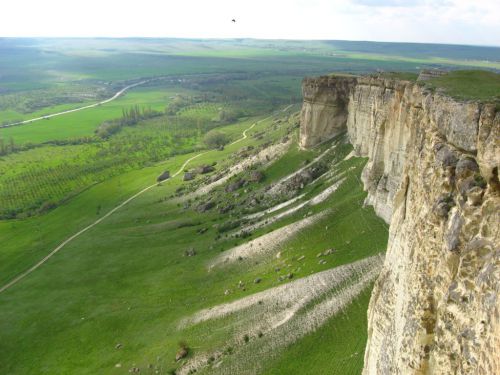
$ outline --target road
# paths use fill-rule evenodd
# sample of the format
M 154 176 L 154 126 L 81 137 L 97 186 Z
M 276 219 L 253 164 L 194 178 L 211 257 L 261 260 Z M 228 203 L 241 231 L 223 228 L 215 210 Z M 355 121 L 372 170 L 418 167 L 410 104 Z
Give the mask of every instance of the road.
M 100 105 L 108 103 L 116 99 L 128 90 L 132 88 L 152 81 L 154 79 L 145 80 L 140 82 L 135 83 L 125 87 L 119 91 L 112 97 L 102 101 L 92 104 L 60 112 L 46 115 L 14 123 L 3 125 L 0 126 L 0 128 L 4 128 L 16 126 L 31 123 L 37 121 L 54 117 L 87 109 L 96 107 Z

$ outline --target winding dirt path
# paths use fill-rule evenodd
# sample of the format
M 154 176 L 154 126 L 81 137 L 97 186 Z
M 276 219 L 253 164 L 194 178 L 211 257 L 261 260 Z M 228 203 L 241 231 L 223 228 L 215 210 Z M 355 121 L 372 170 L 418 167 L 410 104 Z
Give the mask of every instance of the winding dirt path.
M 158 182 L 143 189 L 126 200 L 111 210 L 103 216 L 94 222 L 73 235 L 67 239 L 59 245 L 32 267 L 17 276 L 12 280 L 0 288 L 0 293 L 4 291 L 15 284 L 38 268 L 70 242 L 98 224 L 110 216 L 115 212 L 129 203 L 136 198 L 152 188 L 158 185 Z M 171 178 L 175 177 L 183 171 L 189 162 L 205 154 L 207 152 L 203 152 L 192 157 L 187 160 Z
M 97 106 L 108 103 L 116 99 L 128 90 L 135 87 L 152 81 L 156 79 L 150 79 L 135 83 L 125 87 L 119 91 L 112 97 L 102 101 L 92 104 L 68 110 L 46 115 L 26 120 L 0 126 L 0 128 L 4 128 L 16 126 L 31 123 L 40 120 L 58 116 L 79 111 L 86 109 L 97 107 Z
M 51 252 L 30 268 L 17 276 L 9 282 L 1 287 L 0 288 L 0 294 L 17 283 L 25 277 L 37 269 L 50 259 L 54 255 L 62 249 L 66 245 L 100 223 L 121 208 L 152 188 L 158 185 L 158 183 L 154 183 L 135 194 L 111 210 L 103 216 L 94 222 L 68 238 L 55 248 Z M 205 151 L 194 156 L 185 161 L 178 171 L 170 177 L 174 178 L 182 172 L 189 163 L 195 159 L 204 155 L 209 151 Z M 242 141 L 247 138 L 247 131 L 251 130 L 255 125 L 272 117 L 271 115 L 266 118 L 258 121 L 253 124 L 242 132 L 242 137 L 230 144 L 232 145 Z M 119 96 L 125 90 L 148 81 L 143 81 L 127 87 L 118 92 L 114 97 L 107 100 L 108 102 Z M 281 111 L 284 112 L 292 106 L 290 105 Z M 71 112 L 75 110 L 63 112 L 59 114 Z M 88 108 L 91 106 L 83 107 L 80 109 Z

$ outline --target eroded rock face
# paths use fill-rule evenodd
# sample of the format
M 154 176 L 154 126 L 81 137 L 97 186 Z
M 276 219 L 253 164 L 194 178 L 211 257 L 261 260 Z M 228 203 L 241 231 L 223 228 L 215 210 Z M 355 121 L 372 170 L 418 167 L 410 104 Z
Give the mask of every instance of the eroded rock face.
M 369 321 L 368 344 L 366 349 L 364 374 L 500 374 L 500 303 L 498 293 L 500 289 L 500 185 L 498 181 L 498 166 L 500 162 L 500 114 L 493 105 L 472 102 L 462 103 L 439 94 L 433 94 L 410 82 L 363 77 L 356 80 L 339 78 L 333 81 L 320 78 L 315 86 L 312 79 L 304 81 L 304 104 L 301 127 L 302 145 L 309 147 L 334 134 L 346 129 L 356 154 L 370 158 L 361 176 L 368 194 L 366 203 L 373 205 L 378 215 L 391 225 L 385 264 L 373 291 L 368 313 Z M 329 91 L 336 103 L 344 103 L 348 111 L 341 116 L 331 115 L 329 119 L 309 114 L 324 111 Z M 321 98 L 317 109 L 312 98 Z M 318 87 L 318 92 L 308 93 L 313 87 Z M 319 126 L 312 123 L 320 118 Z
M 300 145 L 305 148 L 313 146 L 331 138 L 345 130 L 345 124 L 347 117 L 347 107 L 349 95 L 357 82 L 356 78 L 337 77 L 330 77 L 310 78 L 303 79 L 303 93 L 304 101 L 301 116 L 301 124 L 308 124 L 300 127 Z

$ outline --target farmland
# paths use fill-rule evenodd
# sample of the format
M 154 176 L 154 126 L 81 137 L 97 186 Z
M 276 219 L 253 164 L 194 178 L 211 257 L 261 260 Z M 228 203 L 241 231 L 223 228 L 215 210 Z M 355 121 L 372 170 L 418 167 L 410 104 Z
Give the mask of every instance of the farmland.
M 367 159 L 353 157 L 345 133 L 308 151 L 298 148 L 299 113 L 301 106 L 301 81 L 304 76 L 335 72 L 356 73 L 397 70 L 413 80 L 420 67 L 455 69 L 462 67 L 499 69 L 490 49 L 471 50 L 437 46 L 432 56 L 402 44 L 387 46 L 387 54 L 367 44 L 294 41 L 134 39 L 0 39 L 0 123 L 12 123 L 90 104 L 112 97 L 117 91 L 135 82 L 148 79 L 109 103 L 44 120 L 0 130 L 0 288 L 22 275 L 26 275 L 0 293 L 0 374 L 123 374 L 138 368 L 141 373 L 176 374 L 200 373 L 227 374 L 312 374 L 330 373 L 359 374 L 363 364 L 368 299 L 388 241 L 388 226 L 362 203 L 366 196 L 360 178 Z M 215 134 L 225 145 L 215 147 L 207 142 L 207 133 Z M 441 85 L 451 92 L 461 89 L 445 78 Z M 170 177 L 158 183 L 157 177 L 168 171 Z M 25 272 L 53 252 L 39 267 Z M 185 356 L 176 361 L 176 354 L 184 350 Z

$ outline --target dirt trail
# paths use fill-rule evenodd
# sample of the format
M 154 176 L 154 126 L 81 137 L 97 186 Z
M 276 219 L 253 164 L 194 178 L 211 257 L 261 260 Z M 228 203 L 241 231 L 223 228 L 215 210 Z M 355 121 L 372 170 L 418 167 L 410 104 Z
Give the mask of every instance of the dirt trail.
M 4 291 L 13 285 L 38 268 L 60 250 L 66 245 L 70 242 L 98 224 L 118 210 L 136 198 L 152 188 L 158 185 L 158 182 L 145 188 L 132 196 L 111 210 L 103 216 L 94 222 L 73 235 L 64 241 L 41 260 L 29 269 L 16 277 L 8 283 L 0 288 L 0 293 Z M 195 155 L 187 160 L 171 178 L 175 177 L 182 172 L 189 162 L 205 154 L 206 152 Z
M 0 288 L 0 294 L 17 283 L 25 277 L 40 267 L 59 251 L 66 245 L 90 229 L 94 227 L 120 209 L 132 201 L 158 184 L 159 183 L 154 183 L 135 194 L 111 210 L 103 216 L 94 222 L 68 238 L 37 263 L 27 270 L 17 276 L 9 282 L 1 287 Z M 205 151 L 194 156 L 185 161 L 178 171 L 170 177 L 173 178 L 180 174 L 191 161 L 207 153 L 209 151 Z M 235 144 L 247 138 L 247 131 L 251 130 L 256 124 L 272 117 L 270 116 L 265 119 L 259 121 L 253 124 L 242 132 L 242 137 L 232 143 Z M 105 102 L 108 102 L 119 96 L 120 94 L 129 88 L 149 81 L 143 81 L 126 87 Z M 282 110 L 284 113 L 291 105 Z M 89 106 L 83 107 L 80 109 L 88 108 Z M 63 112 L 68 114 L 69 111 Z
M 22 273 L 6 284 L 0 288 L 0 293 L 4 291 L 10 287 L 18 282 L 26 276 L 38 268 L 43 264 L 66 245 L 70 242 L 98 224 L 118 210 L 136 198 L 152 188 L 158 185 L 158 182 L 145 188 L 132 196 L 111 210 L 103 216 L 94 222 L 73 235 L 67 239 L 54 249 L 50 253 L 29 269 Z M 187 160 L 180 168 L 176 173 L 172 175 L 172 179 L 175 177 L 184 170 L 188 163 L 206 153 L 206 152 L 195 155 Z

